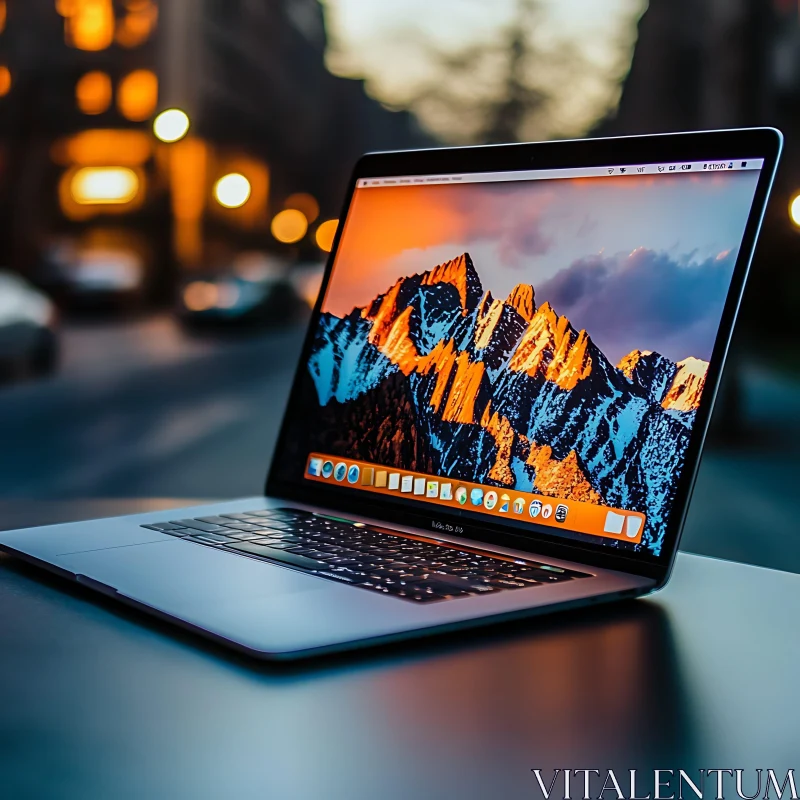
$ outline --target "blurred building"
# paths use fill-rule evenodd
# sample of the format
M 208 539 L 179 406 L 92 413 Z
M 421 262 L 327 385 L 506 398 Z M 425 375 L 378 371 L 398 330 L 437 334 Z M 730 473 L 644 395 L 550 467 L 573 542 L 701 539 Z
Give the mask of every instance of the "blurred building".
M 745 328 L 762 329 L 764 308 L 770 308 L 770 328 L 773 333 L 786 332 L 794 337 L 786 342 L 792 348 L 798 345 L 793 313 L 800 299 L 800 227 L 790 219 L 790 202 L 800 191 L 800 37 L 800 6 L 793 0 L 651 0 L 640 21 L 635 51 L 616 114 L 599 125 L 597 134 L 610 135 L 767 125 L 779 127 L 785 135 L 784 153 L 764 225 L 742 314 Z
M 325 68 L 326 35 L 322 8 L 318 0 L 283 0 L 269 3 L 258 0 L 173 0 L 163 4 L 159 72 L 162 77 L 161 107 L 176 106 L 187 109 L 197 136 L 214 147 L 215 155 L 204 166 L 216 176 L 238 170 L 253 178 L 253 194 L 265 180 L 269 182 L 267 215 L 272 216 L 300 192 L 300 204 L 309 203 L 312 214 L 304 207 L 310 223 L 337 215 L 349 173 L 356 158 L 366 150 L 417 147 L 431 143 L 409 113 L 389 111 L 365 93 L 363 82 L 334 76 Z M 263 230 L 268 220 L 257 208 L 266 191 L 263 187 L 239 216 L 242 230 Z M 227 220 L 236 219 L 229 209 L 224 215 Z
M 357 156 L 365 150 L 421 146 L 428 142 L 410 115 L 388 110 L 366 95 L 362 82 L 335 77 L 325 67 L 326 36 L 322 8 L 315 0 L 0 0 L 0 262 L 33 273 L 44 263 L 52 273 L 74 262 L 93 276 L 104 257 L 121 276 L 126 253 L 135 256 L 147 283 L 168 291 L 176 264 L 199 269 L 224 263 L 241 250 L 275 251 L 286 257 L 311 256 L 330 240 L 315 234 L 321 222 L 337 216 L 347 176 Z M 190 127 L 178 137 L 155 137 L 153 119 L 170 107 L 184 111 Z M 86 248 L 106 255 L 86 266 Z M 275 224 L 275 216 L 287 209 L 291 214 Z

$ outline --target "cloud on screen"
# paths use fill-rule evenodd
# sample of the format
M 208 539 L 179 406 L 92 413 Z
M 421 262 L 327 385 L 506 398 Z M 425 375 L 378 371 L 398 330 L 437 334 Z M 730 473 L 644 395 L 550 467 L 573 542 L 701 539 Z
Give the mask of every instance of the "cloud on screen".
M 656 350 L 676 361 L 691 356 L 706 359 L 710 357 L 736 257 L 736 252 L 724 251 L 716 257 L 697 262 L 692 260 L 692 254 L 676 258 L 667 253 L 639 248 L 631 253 L 607 257 L 600 255 L 577 260 L 536 288 L 537 304 L 548 300 L 558 313 L 567 316 L 575 328 L 585 328 L 608 357 L 615 362 L 633 349 Z

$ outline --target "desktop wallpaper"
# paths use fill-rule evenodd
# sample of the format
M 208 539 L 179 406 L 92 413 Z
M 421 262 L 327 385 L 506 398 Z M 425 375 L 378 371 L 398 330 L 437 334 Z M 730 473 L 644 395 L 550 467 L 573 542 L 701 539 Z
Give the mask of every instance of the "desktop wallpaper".
M 642 512 L 648 516 L 641 547 L 657 556 L 701 395 L 727 291 L 758 178 L 757 170 L 705 174 L 592 178 L 357 189 L 351 206 L 303 380 L 304 432 L 299 436 L 298 463 L 312 450 L 397 468 Z

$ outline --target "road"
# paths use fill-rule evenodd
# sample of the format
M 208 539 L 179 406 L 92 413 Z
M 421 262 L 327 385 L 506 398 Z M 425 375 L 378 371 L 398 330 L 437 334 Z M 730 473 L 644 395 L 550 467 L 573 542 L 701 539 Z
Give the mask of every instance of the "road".
M 72 327 L 65 330 L 63 370 L 52 379 L 0 389 L 0 499 L 48 499 L 161 497 L 226 498 L 260 493 L 302 339 L 302 327 L 266 333 L 250 340 L 187 337 L 165 316 L 133 323 Z M 743 446 L 706 449 L 682 545 L 687 550 L 800 572 L 800 530 L 793 505 L 800 479 L 800 387 L 773 375 L 750 370 L 745 377 L 744 407 L 749 433 Z
M 300 328 L 272 333 L 252 340 L 208 340 L 187 338 L 164 317 L 130 326 L 99 326 L 65 332 L 64 370 L 54 379 L 4 389 L 0 394 L 0 415 L 4 429 L 0 473 L 0 497 L 11 498 L 139 497 L 144 496 L 226 497 L 260 493 L 303 334 Z

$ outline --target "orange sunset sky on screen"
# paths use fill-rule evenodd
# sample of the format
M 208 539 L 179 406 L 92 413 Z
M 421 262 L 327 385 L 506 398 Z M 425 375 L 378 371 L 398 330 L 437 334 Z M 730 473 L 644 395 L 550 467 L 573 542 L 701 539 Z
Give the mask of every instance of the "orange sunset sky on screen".
M 380 282 L 369 291 L 365 285 L 372 285 L 371 278 L 376 278 L 376 266 L 408 249 L 419 249 L 462 238 L 464 223 L 463 216 L 447 202 L 446 190 L 451 187 L 430 186 L 422 187 L 383 187 L 379 190 L 363 189 L 356 191 L 348 217 L 337 258 L 337 272 L 334 290 L 326 295 L 325 310 L 343 313 L 366 301 L 372 296 L 388 288 L 381 274 Z
M 484 288 L 503 298 L 518 282 L 531 283 L 538 289 L 558 272 L 587 257 L 625 257 L 640 247 L 700 262 L 737 246 L 748 212 L 757 173 L 741 172 L 717 175 L 629 178 L 621 177 L 497 183 L 472 183 L 416 186 L 406 185 L 359 188 L 354 193 L 336 259 L 334 274 L 323 303 L 323 310 L 342 317 L 390 288 L 399 277 L 425 271 L 466 251 L 471 253 Z

